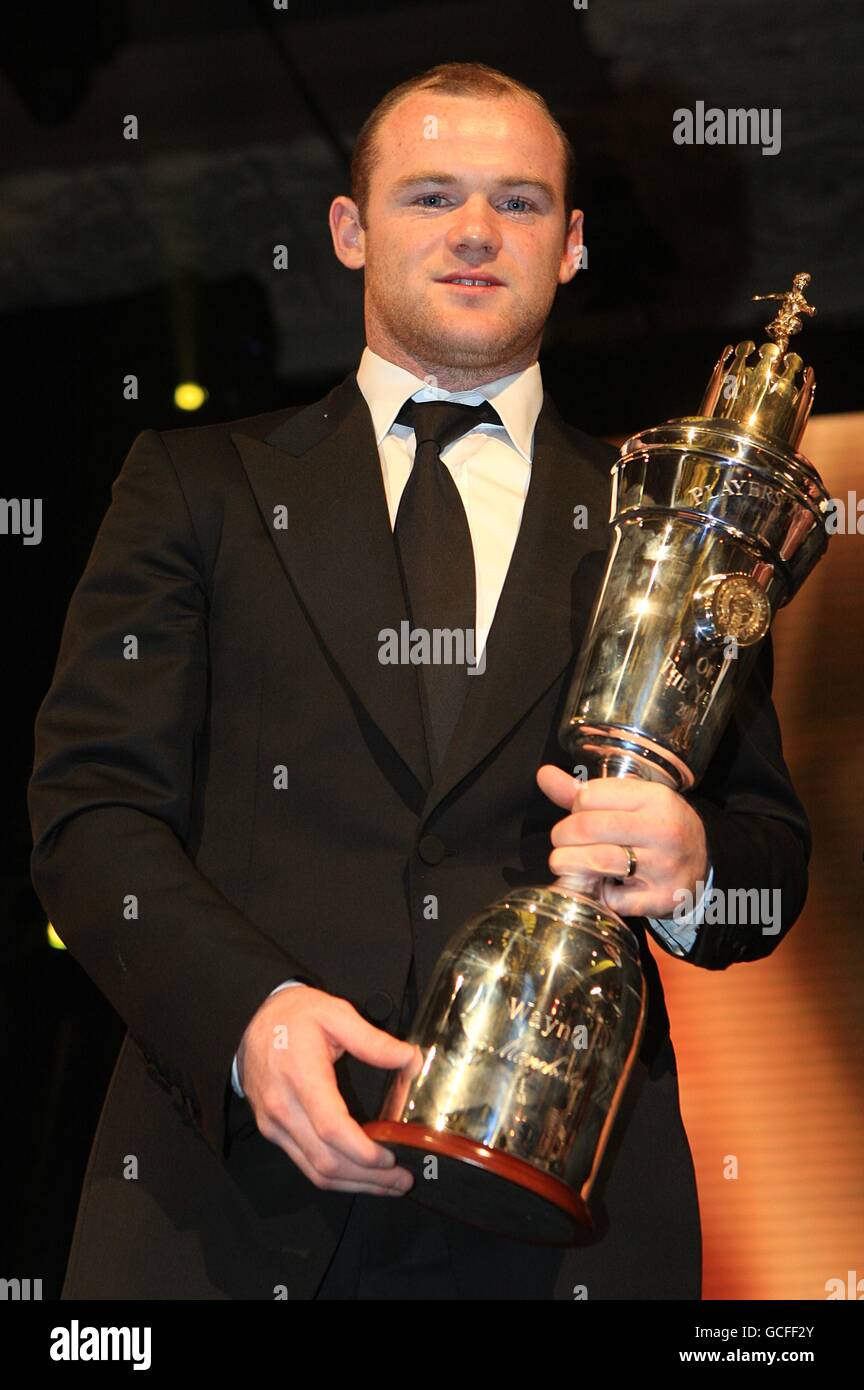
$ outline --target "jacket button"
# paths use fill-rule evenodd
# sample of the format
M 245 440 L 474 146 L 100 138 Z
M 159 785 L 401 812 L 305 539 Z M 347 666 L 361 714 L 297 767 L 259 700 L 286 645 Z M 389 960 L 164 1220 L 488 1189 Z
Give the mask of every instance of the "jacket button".
M 390 1017 L 394 1008 L 393 998 L 385 991 L 375 991 L 364 1002 L 362 1013 L 371 1023 L 384 1024 Z
M 420 839 L 418 846 L 418 854 L 422 861 L 428 865 L 438 865 L 443 859 L 446 852 L 444 844 L 437 835 L 426 835 Z

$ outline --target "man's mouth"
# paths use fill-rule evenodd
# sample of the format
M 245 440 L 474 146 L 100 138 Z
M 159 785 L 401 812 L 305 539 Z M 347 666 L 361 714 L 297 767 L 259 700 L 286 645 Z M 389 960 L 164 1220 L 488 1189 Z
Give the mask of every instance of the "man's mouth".
M 478 276 L 472 277 L 463 275 L 451 274 L 437 282 L 472 292 L 486 292 L 494 288 L 503 287 L 502 282 L 493 276 Z

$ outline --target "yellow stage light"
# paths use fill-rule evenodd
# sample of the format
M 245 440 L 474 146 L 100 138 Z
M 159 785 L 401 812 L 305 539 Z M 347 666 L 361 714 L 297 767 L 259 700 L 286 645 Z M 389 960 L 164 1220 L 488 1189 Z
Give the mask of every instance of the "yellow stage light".
M 54 949 L 63 950 L 67 949 L 65 945 L 56 932 L 52 924 L 48 922 L 46 934 L 49 945 Z
M 176 388 L 174 394 L 174 402 L 178 409 L 186 411 L 194 411 L 199 409 L 208 398 L 208 393 L 199 383 L 188 381 L 179 384 Z

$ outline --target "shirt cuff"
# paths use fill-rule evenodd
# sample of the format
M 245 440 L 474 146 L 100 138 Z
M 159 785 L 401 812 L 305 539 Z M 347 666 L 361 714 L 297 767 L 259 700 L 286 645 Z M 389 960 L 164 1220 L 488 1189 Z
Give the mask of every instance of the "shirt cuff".
M 689 953 L 695 942 L 699 928 L 703 924 L 706 901 L 712 889 L 714 875 L 712 865 L 704 884 L 702 894 L 689 913 L 676 910 L 676 917 L 665 919 L 647 919 L 657 940 L 669 953 L 683 958 Z
M 231 1078 L 233 1089 L 240 1099 L 245 1099 L 245 1093 L 240 1083 L 237 1056 L 236 1051 L 235 1053 L 232 1065 Z M 300 980 L 293 979 L 284 982 L 270 991 L 269 997 L 283 989 L 305 983 Z

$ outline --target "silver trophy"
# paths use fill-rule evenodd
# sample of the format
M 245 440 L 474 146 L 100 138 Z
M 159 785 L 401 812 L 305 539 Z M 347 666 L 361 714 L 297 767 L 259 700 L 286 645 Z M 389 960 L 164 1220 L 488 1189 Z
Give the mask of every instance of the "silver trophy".
M 812 404 L 815 375 L 787 345 L 804 315 L 815 312 L 804 297 L 811 276 L 800 273 L 787 293 L 753 298 L 781 300 L 757 357 L 751 340 L 723 350 L 698 414 L 643 431 L 626 441 L 613 468 L 612 542 L 608 563 L 569 694 L 559 739 L 575 765 L 589 776 L 637 776 L 686 793 L 704 774 L 775 611 L 790 600 L 826 549 L 829 497 L 816 471 L 797 450 Z M 417 1066 L 392 1078 L 379 1119 L 365 1128 L 415 1174 L 415 1199 L 479 1226 L 541 1244 L 570 1245 L 591 1222 L 589 1197 L 642 1038 L 646 997 L 637 939 L 630 926 L 602 903 L 600 876 L 587 874 L 513 892 L 469 920 L 447 945 L 408 1037 L 420 1047 Z

